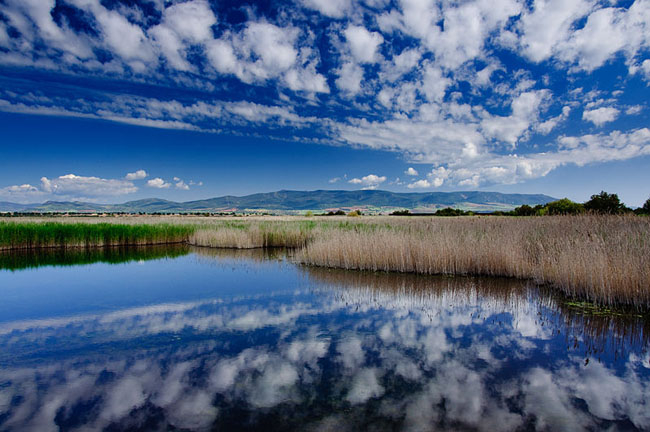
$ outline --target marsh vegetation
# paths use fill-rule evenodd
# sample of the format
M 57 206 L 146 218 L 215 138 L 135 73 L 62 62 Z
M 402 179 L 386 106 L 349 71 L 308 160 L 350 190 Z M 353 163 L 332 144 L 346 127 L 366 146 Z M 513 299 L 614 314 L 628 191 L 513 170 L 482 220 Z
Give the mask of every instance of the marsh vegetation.
M 116 223 L 80 223 L 77 218 L 58 223 L 33 221 L 25 223 L 0 222 L 0 249 L 52 246 L 101 246 L 111 244 L 153 244 L 182 242 L 197 246 L 240 249 L 285 247 L 294 249 L 293 260 L 303 264 L 341 269 L 424 274 L 498 276 L 532 280 L 538 284 L 552 286 L 568 296 L 603 305 L 615 305 L 647 309 L 650 301 L 650 218 L 627 215 L 583 215 L 527 217 L 462 217 L 440 218 L 381 217 L 239 218 L 170 217 L 158 218 L 118 218 Z

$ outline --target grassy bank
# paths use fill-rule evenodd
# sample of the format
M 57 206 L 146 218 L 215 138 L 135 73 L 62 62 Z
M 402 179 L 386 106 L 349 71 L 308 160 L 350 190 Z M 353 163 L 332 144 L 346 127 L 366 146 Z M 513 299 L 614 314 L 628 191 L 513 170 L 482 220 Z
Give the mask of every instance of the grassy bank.
M 0 222 L 0 250 L 41 248 L 52 247 L 89 247 L 125 245 L 147 245 L 186 242 L 194 230 L 194 226 L 190 225 L 160 224 L 123 224 L 101 223 L 89 224 L 85 223 L 33 222 Z

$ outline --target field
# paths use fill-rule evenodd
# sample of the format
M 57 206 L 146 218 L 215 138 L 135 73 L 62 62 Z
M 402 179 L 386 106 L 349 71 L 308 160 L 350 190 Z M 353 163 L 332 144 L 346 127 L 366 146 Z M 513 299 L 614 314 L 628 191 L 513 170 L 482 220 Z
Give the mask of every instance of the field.
M 498 276 L 526 279 L 558 289 L 567 296 L 604 305 L 622 305 L 642 309 L 650 306 L 650 218 L 629 216 L 605 216 L 581 215 L 515 218 L 505 217 L 420 218 L 398 217 L 326 217 L 312 218 L 290 217 L 233 218 L 177 217 L 130 217 L 103 219 L 59 218 L 55 224 L 50 219 L 0 223 L 0 249 L 61 246 L 98 246 L 124 244 L 154 244 L 183 242 L 198 246 L 224 248 L 294 247 L 293 260 L 307 265 L 345 269 L 426 274 Z

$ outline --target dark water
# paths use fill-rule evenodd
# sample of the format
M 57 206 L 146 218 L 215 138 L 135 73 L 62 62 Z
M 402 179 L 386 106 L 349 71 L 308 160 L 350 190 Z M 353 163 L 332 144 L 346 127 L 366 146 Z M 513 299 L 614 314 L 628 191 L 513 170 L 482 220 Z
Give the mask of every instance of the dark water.
M 160 249 L 121 249 L 0 255 L 0 430 L 337 430 L 650 430 L 650 357 L 648 353 L 648 320 L 642 317 L 601 314 L 549 295 L 526 283 L 499 279 L 451 278 L 348 272 L 294 266 L 283 253 L 239 252 L 181 247 Z

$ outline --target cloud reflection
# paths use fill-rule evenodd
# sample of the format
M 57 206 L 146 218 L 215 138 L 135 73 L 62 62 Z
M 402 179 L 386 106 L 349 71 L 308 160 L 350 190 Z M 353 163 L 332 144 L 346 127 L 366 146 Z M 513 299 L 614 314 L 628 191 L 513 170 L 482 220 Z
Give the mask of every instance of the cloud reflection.
M 233 297 L 194 302 L 155 305 L 100 314 L 8 323 L 0 326 L 0 345 L 6 354 L 0 357 L 0 430 L 117 429 L 227 429 L 244 423 L 253 429 L 271 421 L 282 422 L 289 429 L 347 429 L 395 427 L 401 430 L 472 429 L 493 431 L 518 429 L 555 430 L 597 429 L 632 425 L 639 429 L 650 429 L 650 359 L 636 339 L 618 339 L 608 324 L 608 335 L 628 348 L 615 363 L 610 356 L 587 363 L 580 349 L 566 349 L 567 338 L 577 322 L 551 298 L 522 282 L 463 278 L 428 278 L 305 269 L 305 290 L 292 293 Z M 580 336 L 583 348 L 591 332 L 583 330 Z

